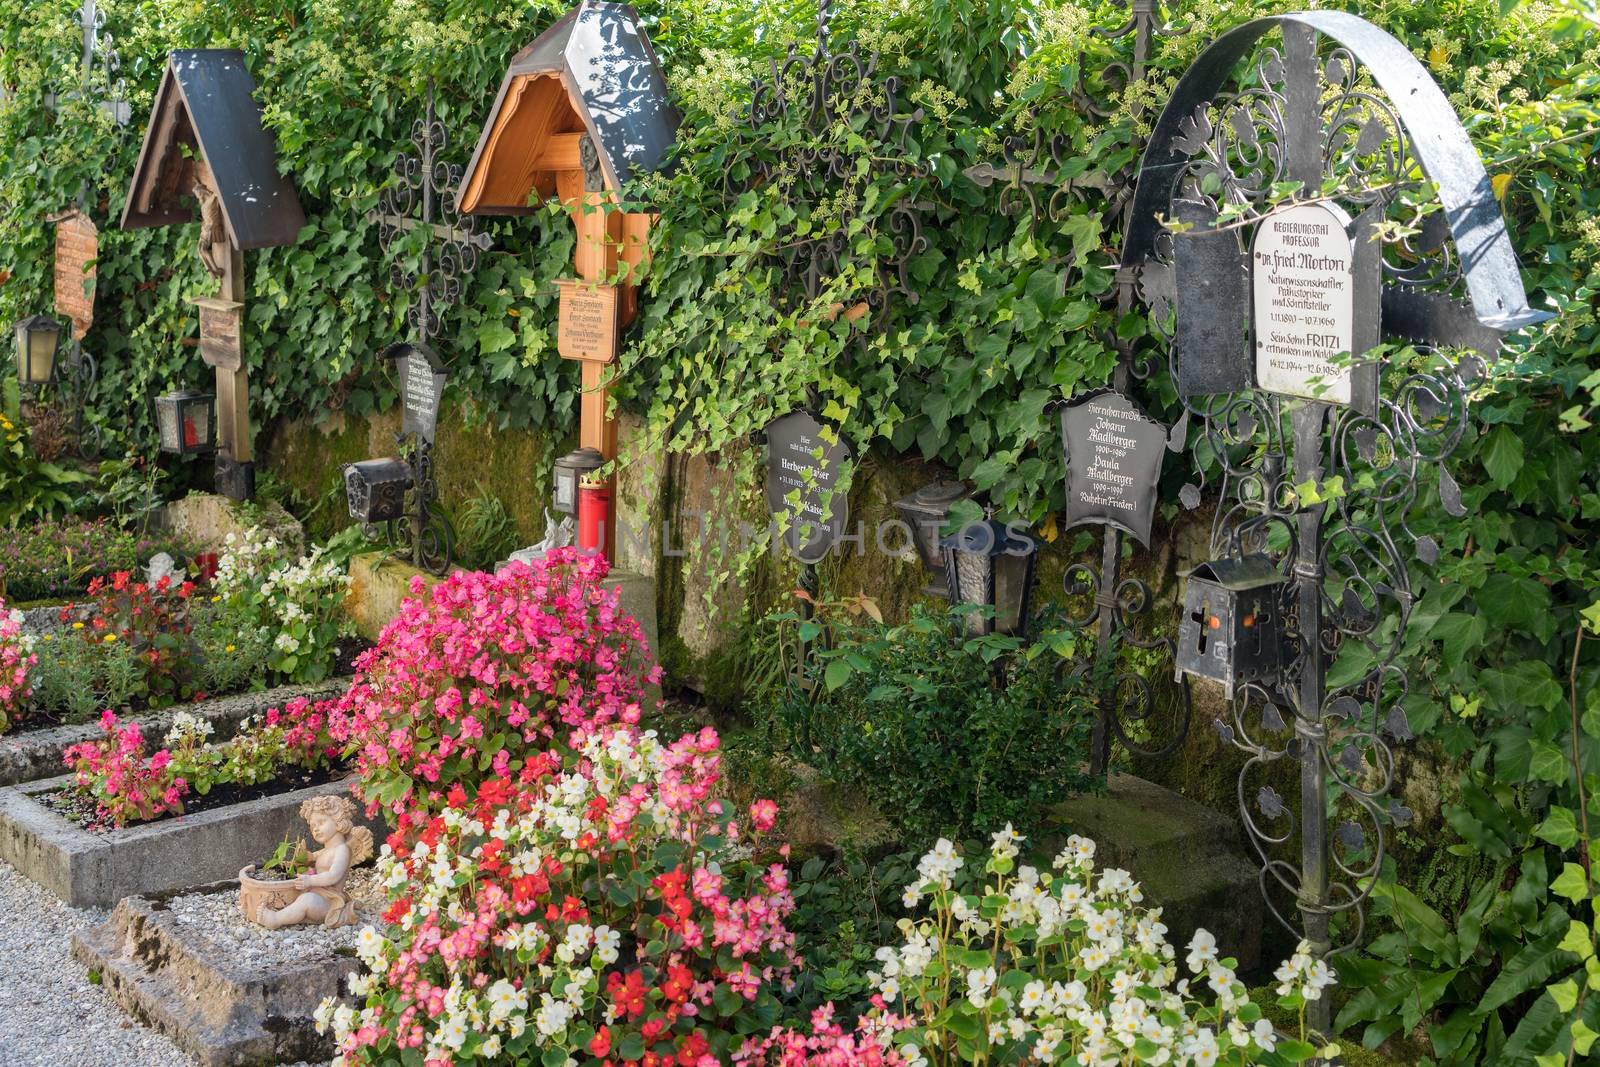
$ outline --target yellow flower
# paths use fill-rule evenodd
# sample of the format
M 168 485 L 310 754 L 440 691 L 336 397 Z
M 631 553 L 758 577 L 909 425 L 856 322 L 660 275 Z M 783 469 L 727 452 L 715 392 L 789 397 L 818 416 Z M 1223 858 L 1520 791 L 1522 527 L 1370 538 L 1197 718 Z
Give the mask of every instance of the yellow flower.
M 230 653 L 234 653 L 236 645 L 230 644 L 225 647 L 225 652 Z
M 46 634 L 42 637 L 45 642 L 49 642 L 53 640 L 53 634 Z
M 84 628 L 85 624 L 81 622 L 73 622 L 73 630 L 81 630 Z
M 210 603 L 218 603 L 221 599 L 220 595 L 216 595 L 210 598 Z
M 106 643 L 111 643 L 116 641 L 116 635 L 109 633 L 104 636 L 103 641 Z

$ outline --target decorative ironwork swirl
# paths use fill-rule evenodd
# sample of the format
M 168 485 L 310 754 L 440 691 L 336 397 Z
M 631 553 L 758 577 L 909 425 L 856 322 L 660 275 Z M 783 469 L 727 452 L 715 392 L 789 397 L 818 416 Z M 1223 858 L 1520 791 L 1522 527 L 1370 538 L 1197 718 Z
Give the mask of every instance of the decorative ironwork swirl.
M 411 467 L 412 483 L 407 492 L 410 503 L 407 518 L 384 523 L 387 541 L 399 552 L 411 556 L 414 566 L 441 577 L 447 572 L 453 557 L 454 535 L 447 518 L 437 504 L 439 494 L 434 465 L 431 443 L 419 435 L 400 432 L 394 435 L 403 459 Z M 363 526 L 364 533 L 372 528 Z
M 1163 738 L 1152 737 L 1152 715 L 1156 709 L 1155 692 L 1143 673 L 1119 662 L 1122 647 L 1158 652 L 1169 659 L 1175 649 L 1169 636 L 1140 637 L 1129 621 L 1147 616 L 1153 599 L 1149 586 L 1138 578 L 1120 577 L 1109 595 L 1103 594 L 1106 572 L 1080 561 L 1070 565 L 1062 579 L 1068 605 L 1087 602 L 1087 610 L 1080 615 L 1069 613 L 1064 623 L 1070 628 L 1086 632 L 1101 626 L 1104 618 L 1107 640 L 1100 642 L 1095 660 L 1078 664 L 1071 672 L 1072 677 L 1088 677 L 1103 670 L 1108 673 L 1095 679 L 1099 683 L 1100 741 L 1090 759 L 1096 770 L 1104 770 L 1111 738 L 1135 755 L 1154 758 L 1170 754 L 1186 739 L 1192 711 L 1188 679 L 1181 680 L 1178 716 Z M 1107 537 L 1121 537 L 1116 531 L 1107 530 Z
M 914 133 L 925 112 L 920 108 L 906 110 L 901 100 L 902 82 L 897 76 L 878 77 L 879 53 L 864 56 L 855 40 L 841 51 L 832 51 L 826 1 L 819 12 L 814 50 L 804 56 L 793 43 L 782 61 L 773 58 L 768 78 L 753 81 L 745 123 L 751 133 L 769 138 L 765 149 L 753 158 L 748 179 L 728 179 L 725 191 L 730 197 L 759 186 L 770 186 L 806 220 L 828 222 L 805 233 L 789 233 L 776 256 L 782 270 L 782 292 L 813 300 L 854 261 L 849 232 L 851 223 L 859 218 L 868 183 L 887 174 L 905 182 L 926 177 L 930 170 L 913 149 Z M 911 261 L 929 246 L 921 228 L 925 203 L 902 197 L 882 217 L 893 249 L 871 266 L 878 282 L 862 301 L 879 316 L 897 299 L 914 304 L 920 299 L 909 272 Z M 848 128 L 873 146 L 865 158 L 845 146 L 839 132 Z M 799 136 L 771 129 L 799 118 Z
M 1279 604 L 1289 660 L 1275 678 L 1236 687 L 1230 717 L 1216 724 L 1223 739 L 1247 754 L 1236 793 L 1247 837 L 1260 858 L 1262 893 L 1273 916 L 1292 934 L 1306 938 L 1308 917 L 1347 919 L 1332 953 L 1347 951 L 1360 941 L 1365 925 L 1364 906 L 1385 854 L 1385 826 L 1408 822 L 1412 812 L 1386 797 L 1394 782 L 1393 744 L 1412 737 L 1402 706 L 1410 683 L 1398 660 L 1415 600 L 1408 561 L 1436 562 L 1440 546 L 1412 528 L 1409 516 L 1432 485 L 1451 514 L 1462 514 L 1459 490 L 1443 463 L 1465 435 L 1470 387 L 1482 369 L 1476 355 L 1455 362 L 1423 345 L 1417 365 L 1384 364 L 1377 409 L 1371 413 L 1260 392 L 1190 397 L 1182 401 L 1189 416 L 1201 422 L 1206 450 L 1214 458 L 1217 500 L 1210 544 L 1214 556 L 1266 553 L 1290 577 Z M 1322 105 L 1322 169 L 1353 213 L 1396 201 L 1417 172 L 1393 105 L 1364 84 L 1348 51 L 1333 47 L 1312 72 L 1288 72 L 1278 49 L 1262 47 L 1247 89 L 1196 109 L 1184 126 L 1180 144 L 1189 154 L 1182 196 L 1243 207 L 1246 221 L 1270 209 L 1273 187 L 1287 172 L 1284 78 L 1317 77 Z M 1263 778 L 1270 767 L 1285 760 L 1316 761 L 1333 804 L 1325 892 L 1319 905 L 1302 892 L 1308 874 L 1288 848 L 1304 829 L 1294 810 Z M 1459 262 L 1445 240 L 1423 237 L 1386 247 L 1387 276 L 1421 285 L 1450 287 L 1459 280 Z M 1136 281 L 1163 331 L 1175 297 L 1168 243 Z M 1337 656 L 1362 668 L 1356 679 L 1323 692 L 1319 707 L 1300 706 L 1304 672 Z M 1327 500 L 1304 497 L 1294 461 L 1306 462 L 1309 450 L 1322 487 L 1341 484 L 1350 491 Z M 1318 632 L 1302 633 L 1298 583 L 1321 585 Z M 1315 559 L 1304 559 L 1299 520 L 1309 514 L 1319 521 Z M 1197 507 L 1207 480 L 1203 472 L 1180 496 L 1187 507 Z
M 435 116 L 433 86 L 430 80 L 424 117 L 414 121 L 410 138 L 417 154 L 398 156 L 393 165 L 393 178 L 380 193 L 380 209 L 367 217 L 379 224 L 379 246 L 390 261 L 391 284 L 417 294 L 407 313 L 408 324 L 423 344 L 439 334 L 443 312 L 461 300 L 465 278 L 478 268 L 482 249 L 488 248 L 488 237 L 476 233 L 477 218 L 458 212 L 455 193 L 463 176 L 463 167 L 442 160 L 449 143 L 444 122 Z M 413 244 L 408 236 L 417 228 L 425 231 L 423 250 L 415 268 L 408 268 L 400 253 Z

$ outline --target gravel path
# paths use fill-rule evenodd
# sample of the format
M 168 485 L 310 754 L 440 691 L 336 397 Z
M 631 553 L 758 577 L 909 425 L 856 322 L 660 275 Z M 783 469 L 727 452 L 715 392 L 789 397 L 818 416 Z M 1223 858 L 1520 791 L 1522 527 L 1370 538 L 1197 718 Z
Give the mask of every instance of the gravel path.
M 99 987 L 90 983 L 85 968 L 70 956 L 71 933 L 104 920 L 106 911 L 71 908 L 0 860 L 0 1064 L 4 1067 L 190 1067 L 192 1061 L 162 1035 L 129 1019 Z M 221 901 L 195 904 L 194 920 L 232 934 L 233 923 Z M 245 952 L 270 954 L 268 947 L 257 942 L 253 927 L 232 939 Z
M 70 957 L 70 936 L 75 931 L 104 920 L 105 911 L 73 909 L 0 860 L 0 1063 L 10 1067 L 189 1067 L 189 1059 L 161 1035 L 128 1019 L 99 987 L 89 983 L 85 968 Z

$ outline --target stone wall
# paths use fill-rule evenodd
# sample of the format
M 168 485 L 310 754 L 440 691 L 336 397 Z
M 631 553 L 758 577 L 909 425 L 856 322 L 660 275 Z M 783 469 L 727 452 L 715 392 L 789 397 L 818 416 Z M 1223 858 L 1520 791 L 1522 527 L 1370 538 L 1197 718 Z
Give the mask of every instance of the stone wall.
M 797 570 L 789 560 L 765 556 L 739 580 L 732 573 L 733 536 L 719 553 L 718 531 L 765 520 L 759 446 L 703 458 L 648 453 L 628 460 L 618 481 L 619 522 L 628 533 L 618 539 L 618 568 L 654 579 L 661 656 L 669 685 L 696 689 L 718 713 L 736 713 L 752 685 L 780 669 L 772 626 L 756 625 L 771 612 L 792 606 Z M 455 511 L 480 489 L 501 499 L 526 543 L 542 536 L 552 462 L 573 440 L 542 431 L 502 430 L 449 402 L 441 415 L 439 443 L 441 492 L 445 506 Z M 316 504 L 307 533 L 316 541 L 346 523 L 340 469 L 344 462 L 392 453 L 397 411 L 363 423 L 337 415 L 317 421 L 303 419 L 275 427 L 262 451 L 262 465 Z M 1131 759 L 1130 771 L 1236 819 L 1240 753 L 1220 741 L 1212 724 L 1228 712 L 1219 690 L 1203 683 L 1194 685 L 1192 719 L 1185 743 L 1169 756 Z M 1208 557 L 1211 513 L 1205 510 L 1158 515 L 1149 550 L 1130 543 L 1123 571 L 1148 583 L 1153 599 L 1147 617 L 1164 634 L 1175 629 L 1183 573 Z M 915 557 L 893 558 L 877 552 L 869 532 L 866 545 L 839 552 L 820 567 L 824 595 L 869 594 L 891 619 L 903 617 L 928 579 Z M 870 532 L 879 521 L 893 518 L 892 502 L 940 475 L 918 459 L 872 451 L 864 456 L 850 493 L 851 527 L 860 520 Z M 1419 813 L 1420 827 L 1440 826 L 1439 807 L 1450 791 L 1442 762 L 1434 753 L 1406 752 L 1407 775 L 1397 793 Z M 1100 532 L 1093 529 L 1064 532 L 1046 546 L 1040 565 L 1039 598 L 1061 602 L 1063 576 L 1073 561 L 1099 562 Z M 1157 694 L 1151 732 L 1160 737 L 1179 719 L 1180 696 L 1167 659 L 1148 655 L 1139 666 Z M 1290 797 L 1297 793 L 1293 766 L 1284 760 L 1259 781 Z M 625 416 L 621 432 L 625 456 L 640 427 Z

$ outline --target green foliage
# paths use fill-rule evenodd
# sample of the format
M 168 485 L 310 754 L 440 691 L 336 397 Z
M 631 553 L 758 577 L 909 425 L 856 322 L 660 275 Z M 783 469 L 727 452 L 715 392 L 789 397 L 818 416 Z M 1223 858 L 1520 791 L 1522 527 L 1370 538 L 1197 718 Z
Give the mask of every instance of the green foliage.
M 816 620 L 788 619 L 802 641 L 815 642 L 828 629 L 827 647 L 818 647 L 806 669 L 805 684 L 790 686 L 769 712 L 798 754 L 834 780 L 858 786 L 874 806 L 913 843 L 943 834 L 962 836 L 1010 823 L 1025 833 L 1047 817 L 1050 805 L 1095 783 L 1083 770 L 1093 718 L 1093 702 L 1045 646 L 1002 635 L 966 637 L 960 609 L 937 615 L 919 607 L 905 624 L 887 627 L 867 614 L 858 621 L 824 605 Z
M 310 851 L 303 839 L 292 839 L 285 837 L 275 848 L 273 853 L 258 869 L 259 875 L 276 877 L 280 880 L 288 881 L 308 872 L 313 868 Z
M 456 524 L 462 549 L 461 566 L 473 570 L 488 570 L 519 547 L 519 535 L 511 517 L 498 497 L 491 496 L 479 482 L 476 492 L 460 509 Z
M 16 378 L 6 378 L 0 384 L 0 512 L 6 526 L 12 528 L 33 520 L 62 514 L 72 509 L 72 488 L 89 480 L 86 475 L 37 458 L 30 447 L 28 431 L 23 424 L 19 386 Z M 0 288 L 0 300 L 5 292 Z

